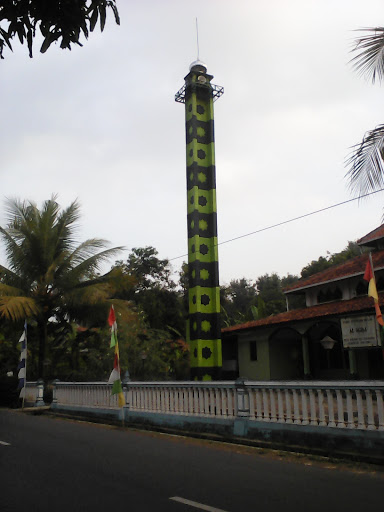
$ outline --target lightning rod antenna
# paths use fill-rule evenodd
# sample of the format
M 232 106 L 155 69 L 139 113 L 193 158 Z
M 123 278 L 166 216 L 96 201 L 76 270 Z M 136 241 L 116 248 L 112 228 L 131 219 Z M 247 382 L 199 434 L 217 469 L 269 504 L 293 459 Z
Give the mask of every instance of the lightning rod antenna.
M 197 47 L 197 60 L 199 60 L 199 42 L 198 25 L 198 21 L 197 17 L 195 18 L 196 24 L 196 31 Z

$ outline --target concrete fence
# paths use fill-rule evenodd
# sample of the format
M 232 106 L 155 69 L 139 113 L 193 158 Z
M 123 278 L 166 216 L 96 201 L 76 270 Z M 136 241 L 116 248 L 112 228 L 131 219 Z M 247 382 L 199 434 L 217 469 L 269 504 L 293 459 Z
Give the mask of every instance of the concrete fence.
M 125 415 L 135 412 L 158 414 L 230 419 L 241 418 L 256 422 L 331 427 L 342 429 L 351 429 L 384 431 L 384 381 L 336 382 L 313 381 L 309 382 L 260 382 L 239 380 L 235 382 L 129 382 L 123 386 L 126 399 Z M 111 396 L 111 385 L 104 383 L 73 383 L 55 382 L 53 396 L 53 403 L 56 408 L 67 406 L 118 409 L 116 396 Z

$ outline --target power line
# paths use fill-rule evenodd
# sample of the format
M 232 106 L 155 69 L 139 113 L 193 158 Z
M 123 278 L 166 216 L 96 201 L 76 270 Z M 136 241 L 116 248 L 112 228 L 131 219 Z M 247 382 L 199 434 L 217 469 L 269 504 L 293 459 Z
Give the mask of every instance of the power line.
M 384 191 L 384 187 L 380 189 L 345 201 L 336 204 L 325 207 L 321 209 L 292 218 L 257 230 L 252 232 L 247 233 L 218 243 L 217 246 L 232 242 L 258 233 L 278 227 L 301 219 L 332 209 L 354 201 L 359 200 L 382 191 Z M 185 257 L 189 255 L 187 254 L 172 258 L 168 260 L 171 261 Z

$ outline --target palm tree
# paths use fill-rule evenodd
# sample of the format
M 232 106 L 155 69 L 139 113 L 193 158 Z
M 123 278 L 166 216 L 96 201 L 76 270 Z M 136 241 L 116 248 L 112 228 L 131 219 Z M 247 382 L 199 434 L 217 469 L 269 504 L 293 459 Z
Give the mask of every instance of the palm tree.
M 384 184 L 384 125 L 382 124 L 374 129 L 366 133 L 362 142 L 352 147 L 352 151 L 347 160 L 347 165 L 349 169 L 346 176 L 349 177 L 351 190 L 362 195 L 383 188 Z M 356 40 L 356 44 L 353 50 L 356 54 L 351 62 L 358 73 L 371 79 L 373 84 L 378 79 L 380 83 L 384 78 L 384 27 L 364 29 L 365 35 Z
M 8 225 L 4 228 L 0 226 L 0 234 L 5 244 L 8 268 L 0 265 L 0 316 L 11 321 L 20 321 L 26 318 L 35 320 L 39 336 L 38 363 L 38 375 L 42 378 L 48 337 L 47 330 L 48 325 L 54 323 L 63 323 L 83 320 L 90 308 L 105 307 L 112 295 L 121 276 L 117 268 L 103 276 L 96 275 L 101 263 L 121 250 L 120 247 L 105 249 L 107 241 L 99 239 L 91 239 L 77 245 L 74 236 L 80 214 L 79 204 L 76 200 L 67 208 L 61 210 L 55 195 L 49 200 L 45 201 L 40 211 L 33 201 L 8 200 L 7 205 Z

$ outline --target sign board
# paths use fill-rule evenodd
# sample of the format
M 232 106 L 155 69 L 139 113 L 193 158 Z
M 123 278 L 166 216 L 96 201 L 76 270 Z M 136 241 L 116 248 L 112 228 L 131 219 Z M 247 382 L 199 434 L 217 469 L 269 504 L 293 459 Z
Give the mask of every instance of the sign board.
M 375 316 L 371 315 L 369 316 L 354 316 L 341 319 L 341 325 L 344 348 L 357 348 L 376 347 L 381 345 L 380 337 L 377 320 Z

